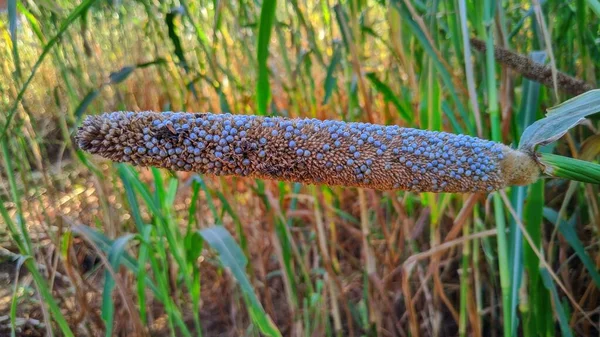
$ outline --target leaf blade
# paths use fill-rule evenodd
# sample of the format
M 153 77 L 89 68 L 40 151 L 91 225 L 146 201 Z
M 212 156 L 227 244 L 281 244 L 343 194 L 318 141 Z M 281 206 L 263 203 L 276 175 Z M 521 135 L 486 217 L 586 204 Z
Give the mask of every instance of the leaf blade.
M 211 247 L 219 253 L 219 258 L 223 266 L 229 268 L 240 287 L 248 304 L 247 307 L 252 320 L 256 324 L 263 334 L 270 336 L 281 336 L 281 334 L 269 316 L 265 313 L 263 308 L 255 294 L 252 286 L 246 275 L 245 270 L 248 261 L 242 250 L 234 239 L 224 227 L 220 226 L 216 226 L 197 231 L 200 235 Z
M 271 94 L 269 82 L 269 76 L 267 62 L 269 51 L 269 46 L 273 23 L 275 18 L 276 0 L 264 0 L 262 4 L 259 28 L 259 33 L 257 49 L 258 77 L 256 87 L 257 104 L 258 114 L 261 115 L 267 115 L 267 108 L 271 98 Z

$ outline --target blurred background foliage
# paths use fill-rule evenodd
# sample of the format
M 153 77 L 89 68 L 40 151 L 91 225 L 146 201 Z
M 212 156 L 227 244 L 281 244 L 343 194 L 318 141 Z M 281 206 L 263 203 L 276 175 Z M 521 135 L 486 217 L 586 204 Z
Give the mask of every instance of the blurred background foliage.
M 4 0 L 0 2 L 0 142 L 3 160 L 0 168 L 0 334 L 76 336 L 222 336 L 257 335 L 318 336 L 563 336 L 599 334 L 600 304 L 598 187 L 555 179 L 486 196 L 374 191 L 211 176 L 134 168 L 89 157 L 76 148 L 72 136 L 84 115 L 119 110 L 225 112 L 373 122 L 468 134 L 516 145 L 520 134 L 548 108 L 569 98 L 566 94 L 527 79 L 496 62 L 492 53 L 471 49 L 470 36 L 512 50 L 596 86 L 600 62 L 600 2 L 596 0 L 477 0 L 222 1 L 94 0 Z M 595 162 L 600 150 L 597 122 L 594 118 L 543 150 Z

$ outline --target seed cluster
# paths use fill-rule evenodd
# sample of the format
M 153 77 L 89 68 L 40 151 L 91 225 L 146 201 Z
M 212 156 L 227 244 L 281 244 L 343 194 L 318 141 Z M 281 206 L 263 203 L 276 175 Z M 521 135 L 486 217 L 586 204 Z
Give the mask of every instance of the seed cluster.
M 318 184 L 354 186 L 386 190 L 398 189 L 422 192 L 488 192 L 505 187 L 507 182 L 502 174 L 502 162 L 510 149 L 504 145 L 468 136 L 391 126 L 325 120 L 204 113 L 113 112 L 87 118 L 78 131 L 77 140 L 81 149 L 117 162 L 127 162 L 141 166 L 151 166 L 218 175 L 235 175 Z

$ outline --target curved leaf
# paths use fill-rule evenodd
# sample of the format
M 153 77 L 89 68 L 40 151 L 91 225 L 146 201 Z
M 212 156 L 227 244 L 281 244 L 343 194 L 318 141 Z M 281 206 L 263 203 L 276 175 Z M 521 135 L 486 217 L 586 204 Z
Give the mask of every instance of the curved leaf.
M 237 281 L 243 293 L 251 319 L 255 323 L 262 333 L 268 336 L 281 336 L 281 334 L 269 316 L 265 313 L 263 308 L 255 294 L 253 287 L 247 277 L 245 270 L 248 260 L 237 243 L 227 230 L 221 226 L 217 226 L 197 231 L 209 245 L 219 253 L 219 258 L 223 266 L 229 268 L 234 277 Z
M 549 109 L 546 117 L 537 121 L 530 126 L 523 132 L 518 148 L 523 151 L 532 153 L 538 145 L 545 145 L 553 142 L 559 139 L 570 129 L 582 123 L 586 117 L 600 111 L 600 89 L 596 89 L 577 96 Z
M 106 269 L 105 274 L 105 281 L 102 299 L 102 312 L 101 316 L 105 323 L 105 328 L 106 336 L 112 336 L 113 331 L 112 331 L 114 319 L 114 305 L 112 297 L 113 290 L 115 285 L 115 281 L 110 272 Z M 124 254 L 127 243 L 136 236 L 133 234 L 127 234 L 116 239 L 113 243 L 108 254 L 108 260 L 111 268 L 117 273 L 121 262 L 121 258 Z

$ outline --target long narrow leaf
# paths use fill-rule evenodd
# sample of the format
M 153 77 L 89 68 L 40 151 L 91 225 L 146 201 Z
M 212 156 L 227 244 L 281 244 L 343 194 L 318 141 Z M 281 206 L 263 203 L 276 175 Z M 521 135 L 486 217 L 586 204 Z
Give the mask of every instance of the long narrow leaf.
M 546 207 L 543 210 L 543 216 L 549 221 L 558 227 L 559 232 L 562 234 L 582 262 L 589 273 L 591 278 L 598 288 L 600 288 L 600 274 L 597 269 L 596 265 L 589 255 L 586 252 L 583 244 L 576 234 L 574 227 L 574 221 L 567 222 L 558 218 L 558 212 Z
M 276 0 L 263 0 L 262 4 L 260 20 L 257 51 L 258 73 L 258 77 L 256 87 L 257 106 L 259 115 L 266 115 L 268 106 L 271 98 L 271 94 L 269 82 L 269 75 L 267 63 L 269 52 L 269 47 L 272 28 L 275 18 Z
M 375 89 L 383 95 L 385 100 L 394 104 L 400 115 L 407 123 L 412 123 L 413 119 L 410 113 L 403 107 L 401 102 L 399 98 L 397 97 L 389 86 L 377 78 L 376 74 L 372 73 L 368 73 L 366 76 L 369 80 Z
M 268 336 L 282 336 L 269 316 L 265 313 L 263 308 L 255 294 L 253 287 L 247 277 L 245 271 L 248 260 L 234 239 L 224 227 L 218 226 L 201 230 L 198 232 L 209 245 L 219 253 L 220 260 L 223 266 L 229 268 L 241 289 L 247 302 L 247 306 L 250 316 L 262 333 Z
M 105 280 L 102 298 L 102 317 L 105 324 L 105 328 L 106 336 L 108 337 L 113 335 L 114 310 L 114 303 L 112 297 L 113 290 L 115 285 L 115 281 L 110 272 L 106 269 L 105 274 Z M 121 257 L 123 256 L 127 244 L 134 236 L 133 234 L 129 234 L 120 237 L 115 240 L 109 251 L 108 255 L 109 267 L 117 273 L 121 262 Z
M 540 274 L 543 281 L 544 286 L 551 292 L 553 299 L 555 311 L 558 317 L 561 330 L 564 337 L 573 337 L 571 329 L 569 325 L 569 320 L 566 314 L 559 297 L 558 292 L 550 274 L 546 268 L 540 268 Z

